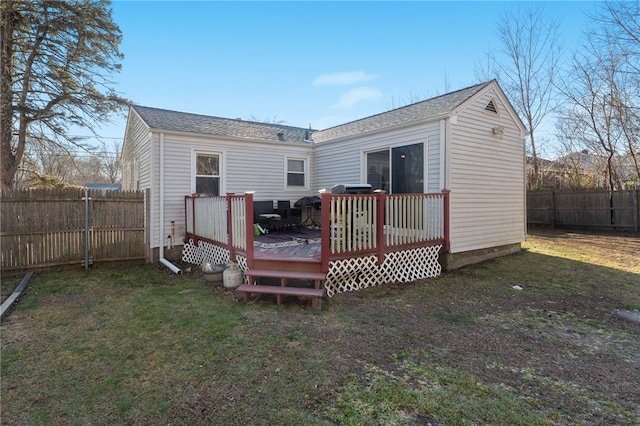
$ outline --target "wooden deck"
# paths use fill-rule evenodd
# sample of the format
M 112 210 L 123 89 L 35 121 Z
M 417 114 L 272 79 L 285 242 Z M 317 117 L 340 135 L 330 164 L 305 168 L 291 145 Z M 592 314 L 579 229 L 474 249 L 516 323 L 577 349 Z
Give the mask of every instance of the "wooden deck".
M 412 194 L 390 195 L 383 193 L 347 195 L 322 194 L 321 228 L 291 227 L 264 235 L 254 235 L 253 193 L 241 195 L 229 194 L 223 197 L 185 197 L 186 242 L 183 260 L 198 264 L 204 259 L 217 263 L 236 262 L 248 280 L 242 292 L 251 292 L 248 286 L 277 277 L 282 278 L 279 287 L 289 287 L 288 280 L 313 281 L 315 289 L 321 288 L 329 298 L 337 293 L 351 291 L 392 282 L 408 282 L 439 275 L 442 270 L 437 258 L 440 252 L 448 250 L 448 191 L 437 194 Z M 293 290 L 272 288 L 256 289 L 256 293 L 289 294 Z M 308 291 L 302 289 L 299 296 L 308 296 Z
M 320 262 L 321 256 L 320 230 L 306 227 L 294 227 L 283 230 L 272 232 L 268 234 L 254 237 L 254 254 L 256 259 L 295 259 L 299 258 L 308 260 L 315 259 Z

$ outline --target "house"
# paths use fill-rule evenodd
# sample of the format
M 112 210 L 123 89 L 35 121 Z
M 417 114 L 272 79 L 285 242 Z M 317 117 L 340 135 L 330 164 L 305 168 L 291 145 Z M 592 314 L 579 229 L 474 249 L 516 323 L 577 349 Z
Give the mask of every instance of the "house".
M 324 130 L 317 130 L 186 113 L 134 105 L 130 107 L 122 152 L 123 190 L 148 190 L 149 248 L 157 257 L 164 247 L 180 243 L 185 231 L 185 194 L 215 194 L 254 192 L 254 200 L 298 200 L 341 183 L 367 183 L 390 194 L 450 191 L 450 233 L 449 250 L 440 257 L 446 268 L 454 268 L 518 250 L 525 237 L 525 128 L 496 81 L 492 80 L 460 90 Z
M 84 187 L 90 190 L 101 191 L 103 198 L 107 191 L 121 191 L 122 185 L 118 183 L 85 183 Z

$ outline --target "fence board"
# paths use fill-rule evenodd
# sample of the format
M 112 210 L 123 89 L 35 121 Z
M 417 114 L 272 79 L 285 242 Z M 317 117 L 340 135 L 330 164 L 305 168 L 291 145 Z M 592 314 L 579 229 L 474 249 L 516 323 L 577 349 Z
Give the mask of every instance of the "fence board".
M 1 192 L 0 227 L 0 247 L 2 272 L 73 264 L 83 265 L 85 253 L 85 190 L 10 190 Z M 93 263 L 112 261 L 145 260 L 144 231 L 145 198 L 143 192 L 89 191 L 89 257 Z
M 639 228 L 640 207 L 639 203 L 640 191 L 636 190 L 629 191 L 572 191 L 542 191 L 538 192 L 528 191 L 527 196 L 527 220 L 529 224 L 541 224 L 562 227 L 575 227 L 593 229 L 622 230 L 638 232 Z

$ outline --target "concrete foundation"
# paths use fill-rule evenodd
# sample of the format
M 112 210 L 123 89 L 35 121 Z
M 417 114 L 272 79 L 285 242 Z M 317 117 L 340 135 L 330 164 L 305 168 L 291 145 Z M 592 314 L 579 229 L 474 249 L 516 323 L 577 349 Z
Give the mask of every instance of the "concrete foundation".
M 521 251 L 521 246 L 520 242 L 515 244 L 507 245 L 457 253 L 445 253 L 440 255 L 440 262 L 444 270 L 447 271 L 457 269 L 470 264 L 479 263 L 494 258 L 514 253 Z

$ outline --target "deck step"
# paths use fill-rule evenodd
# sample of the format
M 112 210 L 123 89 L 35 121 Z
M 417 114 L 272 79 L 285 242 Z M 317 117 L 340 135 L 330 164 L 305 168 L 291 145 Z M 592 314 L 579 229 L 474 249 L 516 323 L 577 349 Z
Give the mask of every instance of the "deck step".
M 260 285 L 242 284 L 236 290 L 245 293 L 270 294 L 290 295 L 293 296 L 299 296 L 322 297 L 324 293 L 322 289 L 295 287 L 284 286 L 266 285 Z
M 236 290 L 243 293 L 243 301 L 248 302 L 250 293 L 259 294 L 272 294 L 276 295 L 277 304 L 280 305 L 282 296 L 299 296 L 310 297 L 311 307 L 318 309 L 320 308 L 324 290 L 315 288 L 295 287 L 267 285 L 242 284 Z
M 326 280 L 326 274 L 317 272 L 308 272 L 286 271 L 278 270 L 256 269 L 248 269 L 244 274 L 250 277 L 280 278 L 306 280 L 304 279 L 313 280 Z

